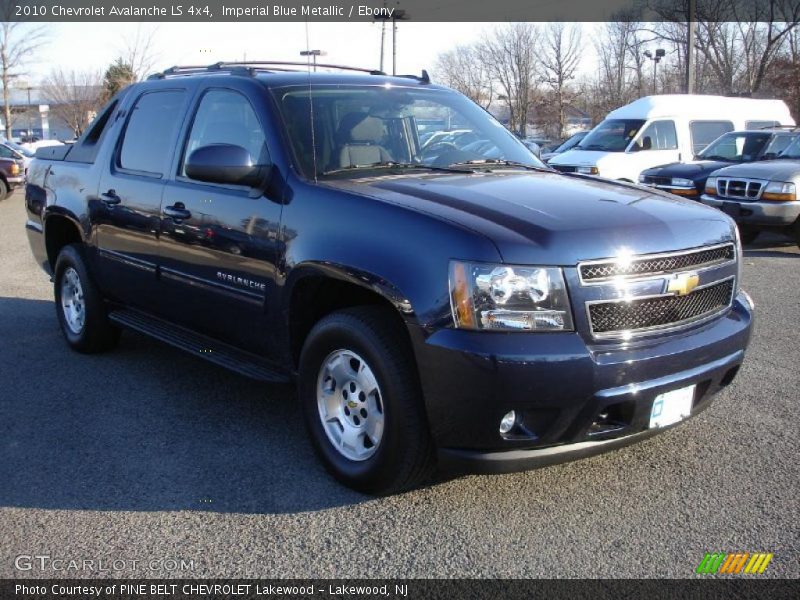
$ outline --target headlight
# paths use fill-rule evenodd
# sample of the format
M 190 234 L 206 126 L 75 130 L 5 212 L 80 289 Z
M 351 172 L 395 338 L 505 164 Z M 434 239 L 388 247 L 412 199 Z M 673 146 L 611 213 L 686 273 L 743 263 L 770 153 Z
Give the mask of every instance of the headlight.
M 508 331 L 572 331 L 573 327 L 571 311 L 561 268 L 549 267 L 517 266 L 451 261 L 449 276 L 452 312 L 455 326 L 464 329 L 482 329 Z
M 717 193 L 717 177 L 709 177 L 706 182 L 705 187 L 705 194 L 716 195 Z
M 761 199 L 765 200 L 786 201 L 793 201 L 797 199 L 796 192 L 796 187 L 794 183 L 782 182 L 769 182 L 764 189 Z
M 683 178 L 672 178 L 670 183 L 674 186 L 683 187 L 694 187 L 694 182 L 691 180 Z
M 10 172 L 12 176 L 18 176 L 20 172 L 20 168 L 18 164 L 16 163 L 12 163 L 10 167 Z
M 576 172 L 578 173 L 585 174 L 596 175 L 600 172 L 596 166 L 580 166 L 576 168 Z

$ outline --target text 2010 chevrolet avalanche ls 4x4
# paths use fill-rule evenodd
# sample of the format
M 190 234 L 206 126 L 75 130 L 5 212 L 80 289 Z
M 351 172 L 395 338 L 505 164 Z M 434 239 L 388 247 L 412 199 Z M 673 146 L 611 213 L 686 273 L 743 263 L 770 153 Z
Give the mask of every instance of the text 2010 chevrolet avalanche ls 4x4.
M 713 394 L 734 379 L 749 340 L 752 306 L 740 286 L 740 247 L 733 221 L 717 210 L 636 186 L 548 170 L 492 117 L 462 95 L 421 78 L 388 77 L 377 73 L 287 72 L 260 65 L 219 64 L 207 69 L 175 68 L 129 88 L 112 100 L 74 146 L 40 150 L 30 170 L 26 193 L 28 234 L 35 258 L 53 275 L 58 320 L 69 345 L 81 352 L 111 349 L 123 327 L 137 330 L 264 382 L 296 380 L 300 405 L 315 448 L 328 469 L 344 483 L 367 492 L 388 493 L 420 484 L 439 466 L 458 471 L 508 471 L 580 457 L 642 439 L 706 408 Z M 443 130 L 470 130 L 462 142 L 424 144 L 423 134 Z

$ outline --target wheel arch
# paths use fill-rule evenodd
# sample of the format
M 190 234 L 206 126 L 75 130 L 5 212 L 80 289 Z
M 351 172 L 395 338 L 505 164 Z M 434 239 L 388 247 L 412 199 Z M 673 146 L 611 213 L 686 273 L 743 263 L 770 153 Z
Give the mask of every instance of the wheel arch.
M 68 212 L 62 211 L 52 211 L 47 214 L 43 220 L 43 227 L 47 259 L 51 269 L 55 269 L 55 264 L 59 253 L 64 246 L 74 243 L 81 243 L 85 242 L 85 236 L 82 227 L 76 218 Z
M 304 342 L 313 327 L 320 319 L 335 311 L 356 306 L 371 305 L 385 306 L 405 328 L 406 323 L 415 321 L 415 314 L 410 302 L 396 286 L 382 278 L 370 273 L 326 262 L 309 262 L 294 267 L 285 287 L 283 312 L 286 316 L 287 333 L 292 363 L 296 368 Z M 410 335 L 407 341 L 411 347 Z

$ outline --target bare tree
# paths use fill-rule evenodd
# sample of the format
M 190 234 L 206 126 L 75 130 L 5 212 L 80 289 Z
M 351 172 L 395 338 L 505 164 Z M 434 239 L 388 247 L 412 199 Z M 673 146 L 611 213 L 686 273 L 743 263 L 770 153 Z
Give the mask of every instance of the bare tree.
M 558 121 L 558 138 L 565 138 L 565 105 L 571 100 L 572 96 L 567 88 L 568 82 L 574 79 L 580 61 L 580 44 L 581 32 L 578 26 L 555 22 L 548 25 L 544 34 L 544 51 L 542 55 L 543 75 L 543 82 L 550 87 L 554 95 Z
M 44 44 L 44 29 L 20 22 L 0 21 L 0 79 L 3 89 L 3 109 L 5 125 L 5 135 L 9 140 L 12 136 L 11 111 L 9 95 L 13 80 L 23 75 L 25 66 L 35 53 Z M 8 18 L 7 12 L 12 8 L 9 2 L 0 14 Z
M 473 45 L 460 45 L 438 56 L 435 67 L 437 79 L 442 81 L 446 85 L 462 93 L 484 108 L 488 108 L 494 97 L 494 88 L 489 67 L 484 60 L 478 48 Z
M 479 50 L 485 58 L 488 70 L 508 103 L 510 116 L 509 127 L 512 131 L 524 136 L 526 132 L 528 117 L 532 107 L 534 98 L 540 41 L 540 31 L 530 23 L 510 23 L 493 30 L 491 34 L 487 35 L 479 46 Z
M 157 42 L 156 44 L 157 29 L 144 29 L 140 23 L 134 33 L 124 38 L 119 57 L 124 64 L 129 66 L 135 77 L 134 81 L 142 80 L 152 73 L 154 66 L 158 62 Z
M 95 71 L 66 71 L 59 68 L 52 71 L 44 82 L 42 88 L 43 95 L 50 104 L 50 112 L 66 123 L 73 131 L 76 137 L 80 135 L 91 120 L 101 104 L 103 92 L 102 81 L 100 73 Z

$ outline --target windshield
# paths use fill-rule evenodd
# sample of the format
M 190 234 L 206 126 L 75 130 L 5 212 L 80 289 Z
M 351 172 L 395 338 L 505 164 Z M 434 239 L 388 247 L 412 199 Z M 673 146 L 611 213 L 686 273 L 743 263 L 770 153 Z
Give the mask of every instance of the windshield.
M 712 142 L 697 155 L 700 160 L 718 160 L 734 162 L 748 162 L 756 160 L 762 153 L 772 137 L 772 133 L 764 132 L 733 132 L 724 134 Z
M 2 143 L 3 144 L 26 157 L 30 158 L 34 157 L 34 153 L 27 149 L 14 142 L 9 140 Z
M 462 95 L 449 90 L 388 86 L 348 85 L 305 85 L 273 89 L 297 162 L 308 177 L 339 175 L 384 167 L 396 169 L 443 169 L 475 161 L 517 163 L 533 167 L 544 167 L 542 163 L 502 125 L 477 105 Z
M 574 147 L 587 136 L 589 132 L 578 132 L 569 138 L 552 150 L 555 153 L 561 153 L 566 151 Z
M 578 145 L 577 149 L 616 152 L 623 152 L 628 146 L 630 142 L 636 135 L 646 120 L 630 119 L 607 119 L 594 128 Z
M 793 140 L 777 157 L 783 159 L 800 159 L 800 134 L 795 134 Z

